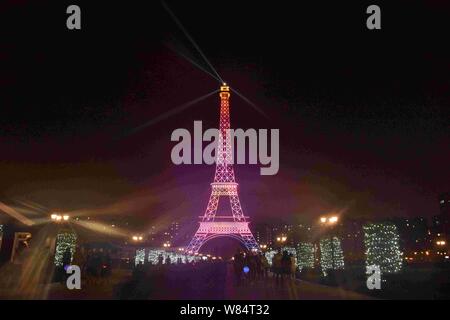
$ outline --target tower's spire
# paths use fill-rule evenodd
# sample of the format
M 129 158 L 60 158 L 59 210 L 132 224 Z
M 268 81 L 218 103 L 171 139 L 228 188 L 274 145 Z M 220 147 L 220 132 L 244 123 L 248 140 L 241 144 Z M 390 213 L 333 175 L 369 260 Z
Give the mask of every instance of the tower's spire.
M 216 170 L 214 182 L 219 182 L 223 183 L 228 182 L 235 182 L 233 167 L 233 159 L 232 157 L 233 153 L 231 141 L 230 126 L 230 87 L 224 82 L 220 88 L 220 112 L 219 135 L 216 162 Z
M 222 100 L 222 98 L 227 99 L 230 97 L 230 89 L 228 85 L 225 82 L 221 85 L 220 90 L 220 94 L 219 94 L 221 98 Z

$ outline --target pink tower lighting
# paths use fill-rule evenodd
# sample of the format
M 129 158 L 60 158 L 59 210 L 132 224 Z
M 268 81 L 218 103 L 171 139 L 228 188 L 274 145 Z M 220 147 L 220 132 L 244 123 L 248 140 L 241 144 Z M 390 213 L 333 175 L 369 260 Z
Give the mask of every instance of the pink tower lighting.
M 239 199 L 238 192 L 238 183 L 236 183 L 232 161 L 232 148 L 230 130 L 230 88 L 224 82 L 220 89 L 220 130 L 216 159 L 216 168 L 214 181 L 211 185 L 212 189 L 210 197 L 205 213 L 201 218 L 200 225 L 196 233 L 186 249 L 186 254 L 197 254 L 200 248 L 208 241 L 217 237 L 231 237 L 237 239 L 250 251 L 258 251 L 259 247 L 255 239 L 248 226 L 249 222 L 244 215 Z M 231 210 L 231 216 L 216 216 L 220 197 L 228 197 L 230 202 Z

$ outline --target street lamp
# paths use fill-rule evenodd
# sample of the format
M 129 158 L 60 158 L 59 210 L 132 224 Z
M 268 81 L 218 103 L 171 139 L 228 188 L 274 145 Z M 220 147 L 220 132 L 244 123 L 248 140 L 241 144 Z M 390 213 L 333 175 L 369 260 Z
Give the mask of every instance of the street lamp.
M 436 241 L 436 244 L 439 246 L 444 246 L 446 243 L 446 241 L 442 240 L 438 240 L 440 241 Z
M 330 224 L 333 224 L 338 222 L 338 218 L 337 216 L 333 216 L 329 218 L 328 221 Z
M 320 220 L 321 225 L 322 225 L 325 227 L 329 226 L 330 228 L 337 223 L 339 219 L 338 216 L 330 216 L 328 217 L 321 217 Z M 331 254 L 332 264 L 333 270 L 335 267 L 335 251 L 333 237 L 331 237 Z
M 283 235 L 279 236 L 276 238 L 276 239 L 278 243 L 282 244 L 286 242 L 287 238 L 287 236 Z
M 70 217 L 68 216 L 70 215 L 61 215 L 54 213 L 53 214 L 52 213 L 50 217 L 51 219 L 52 220 L 58 222 L 64 221 L 68 221 Z
M 332 225 L 338 222 L 339 219 L 338 216 L 331 216 L 329 217 L 321 217 L 320 219 L 320 223 L 324 225 L 326 224 L 331 225 Z

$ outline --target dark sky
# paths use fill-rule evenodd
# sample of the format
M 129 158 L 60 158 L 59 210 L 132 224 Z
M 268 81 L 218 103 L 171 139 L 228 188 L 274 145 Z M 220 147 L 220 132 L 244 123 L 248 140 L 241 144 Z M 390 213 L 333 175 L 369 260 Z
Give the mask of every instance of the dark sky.
M 431 216 L 438 213 L 437 194 L 450 190 L 449 112 L 450 62 L 445 48 L 450 17 L 448 5 L 436 0 L 419 5 L 409 1 L 378 2 L 382 11 L 382 30 L 370 31 L 365 28 L 365 8 L 372 2 L 317 1 L 313 4 L 293 1 L 205 2 L 167 2 L 222 77 L 266 112 L 269 117 L 265 118 L 237 96 L 232 95 L 231 110 L 232 128 L 280 128 L 280 170 L 276 176 L 259 176 L 259 166 L 235 166 L 244 212 L 257 222 L 281 219 L 291 221 L 314 218 L 333 210 L 352 217 Z M 77 1 L 82 10 L 82 31 L 67 31 L 65 9 L 72 1 L 6 1 L 1 5 L 0 52 L 0 196 L 3 201 L 30 200 L 52 209 L 94 212 L 99 208 L 115 208 L 112 213 L 138 217 L 145 223 L 154 220 L 193 220 L 204 212 L 214 172 L 214 167 L 203 165 L 177 167 L 170 162 L 171 134 L 176 127 L 192 129 L 194 120 L 202 120 L 205 127 L 215 127 L 218 122 L 218 97 L 214 96 L 134 134 L 128 134 L 130 130 L 184 103 L 218 88 L 218 82 L 182 57 L 187 56 L 207 70 L 212 71 L 157 0 L 151 5 L 142 1 Z

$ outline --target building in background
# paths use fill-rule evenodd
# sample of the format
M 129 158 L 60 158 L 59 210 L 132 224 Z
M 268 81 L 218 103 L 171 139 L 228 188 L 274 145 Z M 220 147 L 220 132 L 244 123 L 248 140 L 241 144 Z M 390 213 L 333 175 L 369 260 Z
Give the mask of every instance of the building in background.
M 445 234 L 447 238 L 450 233 L 450 192 L 446 192 L 448 193 L 443 193 L 438 197 L 439 203 L 440 213 L 438 221 L 439 221 L 440 232 Z
M 343 250 L 346 263 L 350 265 L 363 265 L 365 257 L 364 235 L 363 228 L 364 220 L 344 219 L 340 225 L 338 230 L 337 235 L 341 241 L 342 249 Z
M 430 245 L 432 238 L 432 234 L 428 225 L 427 220 L 423 217 L 417 217 L 413 218 L 395 218 L 390 220 L 396 225 L 400 238 L 400 248 L 405 254 L 409 256 L 414 254 L 414 252 L 425 252 L 430 249 Z

